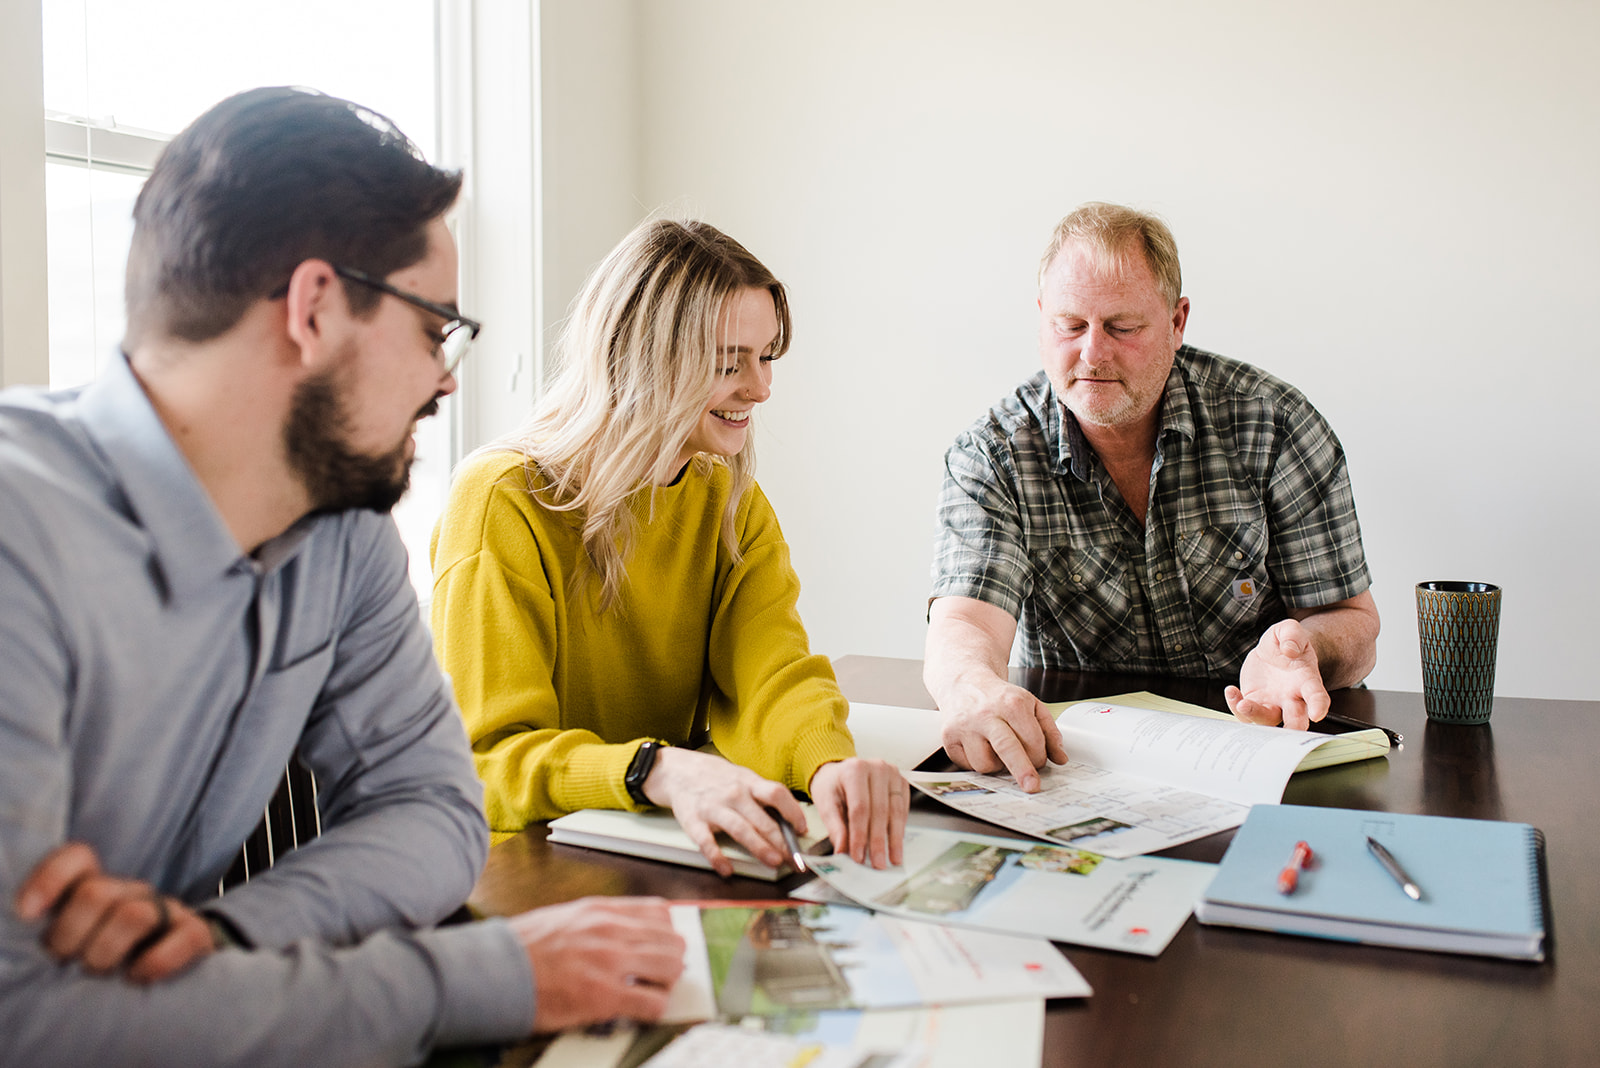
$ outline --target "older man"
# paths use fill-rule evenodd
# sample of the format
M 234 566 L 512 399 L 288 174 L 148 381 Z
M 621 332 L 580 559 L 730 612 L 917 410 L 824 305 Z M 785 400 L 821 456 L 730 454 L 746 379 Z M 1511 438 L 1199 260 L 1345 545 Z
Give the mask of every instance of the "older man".
M 1182 344 L 1191 303 L 1182 294 L 1177 249 L 1168 228 L 1152 215 L 1092 202 L 1061 221 L 1041 263 L 1038 305 L 1042 370 L 958 437 L 947 454 L 924 680 L 943 713 L 945 748 L 957 762 L 980 771 L 1008 770 L 1029 790 L 1046 760 L 1065 761 L 1060 736 L 1041 702 L 1006 680 L 1014 639 L 1024 665 L 1237 679 L 1226 691 L 1228 705 L 1241 719 L 1302 729 L 1327 713 L 1328 689 L 1355 684 L 1373 667 L 1378 623 L 1342 448 L 1326 421 L 1296 389 L 1256 369 Z
M 434 928 L 471 890 L 486 853 L 487 830 L 464 729 L 416 608 L 403 549 L 387 511 L 406 488 L 415 427 L 456 384 L 452 368 L 479 327 L 456 310 L 457 249 L 443 218 L 460 190 L 460 174 L 433 169 L 383 117 L 345 101 L 293 89 L 261 89 L 221 102 L 167 146 L 136 202 L 125 349 L 100 380 L 80 390 L 0 394 L 0 954 L 0 1065 L 361 1065 L 415 1063 L 434 1045 L 471 1043 L 619 1017 L 656 1017 L 681 966 L 682 945 L 660 900 L 587 900 L 499 921 Z M 295 752 L 317 774 L 323 834 L 220 898 L 217 887 Z

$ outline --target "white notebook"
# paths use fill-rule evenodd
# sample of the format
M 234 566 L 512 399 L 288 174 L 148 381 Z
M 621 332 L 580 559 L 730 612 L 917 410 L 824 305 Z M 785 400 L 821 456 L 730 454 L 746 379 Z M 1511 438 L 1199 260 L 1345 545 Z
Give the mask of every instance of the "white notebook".
M 548 841 L 559 844 L 578 846 L 711 870 L 711 866 L 669 810 L 663 809 L 640 812 L 618 810 L 586 809 L 553 820 L 549 825 Z M 718 841 L 724 853 L 732 862 L 736 874 L 768 881 L 774 881 L 792 872 L 790 868 L 775 869 L 764 864 L 728 837 L 718 834 Z M 799 838 L 802 852 L 815 855 L 825 854 L 831 849 L 822 821 L 812 805 L 802 803 L 809 833 Z

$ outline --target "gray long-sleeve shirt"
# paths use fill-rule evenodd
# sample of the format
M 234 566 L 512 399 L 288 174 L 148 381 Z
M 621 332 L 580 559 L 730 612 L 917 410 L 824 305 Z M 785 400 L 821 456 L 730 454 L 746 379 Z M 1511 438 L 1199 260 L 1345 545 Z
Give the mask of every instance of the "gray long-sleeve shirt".
M 526 1035 L 533 1020 L 533 981 L 527 957 L 503 922 L 429 929 L 465 899 L 484 860 L 488 836 L 463 727 L 435 660 L 407 580 L 405 551 L 388 516 L 351 511 L 309 517 L 250 557 L 243 556 L 123 360 L 82 391 L 0 393 L 0 1065 L 141 1064 L 398 1064 L 419 1060 L 432 1045 Z M 21 882 L 49 851 L 71 839 L 93 846 L 104 868 L 225 915 L 257 948 L 217 952 L 175 979 L 143 987 L 54 962 L 39 944 L 43 924 L 23 924 L 11 907 Z M 317 775 L 324 833 L 249 882 L 216 899 L 218 881 L 257 822 L 295 748 Z

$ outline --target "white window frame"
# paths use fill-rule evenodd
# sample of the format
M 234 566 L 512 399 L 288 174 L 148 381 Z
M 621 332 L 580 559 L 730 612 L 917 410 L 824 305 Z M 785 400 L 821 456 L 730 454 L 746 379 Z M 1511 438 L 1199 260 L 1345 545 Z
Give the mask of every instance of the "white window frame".
M 169 135 L 110 124 L 57 112 L 44 112 L 44 154 L 47 160 L 79 164 L 90 167 L 143 176 L 150 174 L 161 151 L 170 139 Z
M 452 433 L 452 465 L 466 451 L 522 422 L 537 395 L 543 371 L 543 337 L 547 322 L 539 265 L 543 255 L 538 224 L 543 208 L 540 167 L 540 2 L 506 3 L 501 0 L 438 0 L 440 162 L 465 169 L 467 182 L 455 220 L 462 252 L 461 305 L 487 326 L 463 369 L 461 403 Z M 49 377 L 45 169 L 45 158 L 147 174 L 165 139 L 160 135 L 44 113 L 42 3 L 38 0 L 9 0 L 0 6 L 0 388 L 21 383 L 46 385 Z
M 439 0 L 440 162 L 464 170 L 465 182 L 454 220 L 461 254 L 461 306 L 486 326 L 461 368 L 451 465 L 478 446 L 515 428 L 526 418 L 541 385 L 543 366 L 542 330 L 545 319 L 540 283 L 542 195 L 539 166 L 539 30 L 543 4 L 539 1 L 508 3 L 501 0 Z

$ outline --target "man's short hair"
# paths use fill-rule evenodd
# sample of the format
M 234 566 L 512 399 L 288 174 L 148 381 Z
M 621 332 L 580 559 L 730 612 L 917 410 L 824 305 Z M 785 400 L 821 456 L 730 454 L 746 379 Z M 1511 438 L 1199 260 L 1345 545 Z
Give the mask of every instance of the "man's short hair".
M 135 202 L 133 237 L 126 277 L 127 349 L 153 334 L 199 343 L 229 331 L 253 303 L 283 289 L 297 265 L 317 257 L 381 278 L 421 260 L 427 253 L 427 225 L 452 207 L 461 187 L 461 174 L 428 165 L 413 142 L 384 116 L 348 101 L 297 87 L 251 89 L 220 102 L 167 145 Z M 366 286 L 345 286 L 353 312 L 369 315 L 380 295 Z
M 1041 262 L 1038 275 L 1041 286 L 1046 272 L 1062 248 L 1069 243 L 1080 243 L 1107 265 L 1121 265 L 1130 246 L 1141 249 L 1161 293 L 1171 308 L 1175 308 L 1182 293 L 1181 271 L 1176 243 L 1168 227 L 1159 217 L 1130 208 L 1103 202 L 1090 202 L 1081 205 L 1057 224 Z

